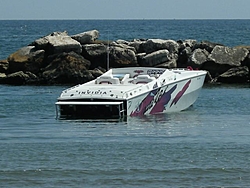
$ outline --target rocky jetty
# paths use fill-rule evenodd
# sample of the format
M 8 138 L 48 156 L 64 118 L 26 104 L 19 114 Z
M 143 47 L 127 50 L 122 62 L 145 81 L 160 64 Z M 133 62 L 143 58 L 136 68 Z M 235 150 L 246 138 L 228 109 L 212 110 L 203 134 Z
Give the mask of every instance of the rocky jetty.
M 36 40 L 27 46 L 23 47 L 9 56 L 6 60 L 0 60 L 0 84 L 21 85 L 42 85 L 77 84 L 86 82 L 97 77 L 106 71 L 108 58 L 110 67 L 118 67 L 139 66 L 173 68 L 185 68 L 200 69 L 208 71 L 206 82 L 215 83 L 249 83 L 250 75 L 249 69 L 250 67 L 250 48 L 246 46 L 230 47 L 209 41 L 183 40 L 176 41 L 172 40 L 154 39 L 135 39 L 131 41 L 120 40 L 114 41 L 98 41 L 99 33 L 96 29 L 71 36 L 66 32 L 55 32 Z

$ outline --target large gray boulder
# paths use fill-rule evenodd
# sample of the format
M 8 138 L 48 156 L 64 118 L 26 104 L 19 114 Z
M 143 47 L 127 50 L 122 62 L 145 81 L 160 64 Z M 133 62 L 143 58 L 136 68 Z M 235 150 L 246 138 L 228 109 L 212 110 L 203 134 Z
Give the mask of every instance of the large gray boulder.
M 209 52 L 207 50 L 203 49 L 195 49 L 189 57 L 188 59 L 188 63 L 187 65 L 192 67 L 192 68 L 196 69 L 198 68 L 199 70 L 203 63 L 204 63 L 208 60 Z
M 161 63 L 155 66 L 155 67 L 166 68 L 171 68 L 169 69 L 173 68 L 177 68 L 177 65 L 178 55 L 174 53 L 170 54 L 168 56 L 168 61 Z
M 248 49 L 249 52 L 247 56 L 242 63 L 242 66 L 247 66 L 250 70 L 250 47 L 249 47 L 245 49 Z M 240 48 L 239 46 L 238 48 Z
M 8 76 L 0 77 L 0 84 L 5 84 L 16 85 L 31 84 L 35 82 L 36 84 L 38 79 L 37 76 L 30 72 L 27 72 L 19 71 L 14 73 L 13 73 L 6 75 Z
M 222 74 L 217 78 L 216 77 L 217 81 L 217 82 L 230 83 L 244 83 L 249 82 L 249 70 L 247 66 L 243 66 L 245 67 L 237 67 L 229 69 L 229 70 Z
M 139 64 L 140 66 L 144 66 L 148 67 L 150 66 L 154 66 L 165 63 L 171 60 L 169 57 L 170 54 L 168 50 L 164 49 L 166 50 L 159 50 L 146 55 L 140 59 Z
M 118 46 L 114 45 L 109 47 L 109 63 L 110 67 L 122 67 L 133 66 L 137 66 L 138 64 L 135 52 L 129 48 L 125 48 Z
M 35 49 L 41 49 L 45 50 L 47 54 L 53 54 L 65 52 L 69 52 L 73 51 L 79 54 L 82 52 L 82 47 L 80 43 L 80 42 L 77 41 L 68 36 L 67 32 L 55 32 L 51 34 L 41 38 L 34 41 L 31 45 L 33 45 L 37 48 Z
M 145 50 L 143 48 L 144 45 L 141 45 L 146 43 L 146 40 L 139 39 L 135 39 L 133 40 L 126 45 L 128 45 L 134 48 L 135 49 L 137 54 L 140 53 L 145 53 Z
M 83 57 L 91 62 L 91 69 L 101 66 L 102 67 L 106 67 L 107 65 L 107 46 L 103 44 L 86 44 L 82 46 L 83 51 L 82 52 Z
M 231 66 L 232 67 L 236 67 L 241 66 L 241 62 L 247 57 L 248 53 L 249 53 L 247 49 L 243 48 L 233 48 L 222 46 L 217 46 L 219 45 L 215 46 L 208 58 L 209 58 L 210 61 L 213 61 L 218 64 Z
M 74 52 L 70 52 L 68 53 L 62 52 L 64 53 L 54 55 L 50 57 L 49 58 L 50 63 L 47 67 L 43 69 L 42 78 L 44 83 L 53 84 L 59 84 L 82 83 L 86 82 L 92 79 L 94 79 L 93 75 L 90 73 L 88 69 L 90 65 L 90 62 L 82 57 L 82 56 Z
M 84 57 L 92 62 L 91 64 L 91 68 L 102 67 L 103 67 L 107 68 L 108 64 L 108 57 L 107 57 L 109 54 L 109 66 L 114 67 L 122 67 L 130 65 L 133 66 L 137 65 L 137 61 L 136 57 L 135 50 L 134 48 L 125 44 L 123 44 L 114 42 L 109 45 L 109 46 L 102 44 L 89 44 L 83 45 L 83 51 L 82 53 Z
M 52 37 L 67 36 L 68 36 L 68 34 L 65 30 L 64 32 L 54 32 L 46 36 L 42 37 L 38 39 L 37 39 L 30 44 L 28 45 L 31 46 L 35 46 L 37 50 L 38 49 L 43 49 L 43 50 L 48 48 L 49 42 L 49 38 Z
M 89 44 L 93 43 L 97 38 L 98 40 L 99 35 L 99 31 L 95 30 L 90 30 L 92 31 L 89 31 L 81 33 L 74 35 L 71 36 L 71 38 L 77 41 L 82 44 Z
M 105 54 L 107 54 L 107 46 L 103 44 L 85 44 L 87 45 L 83 45 L 83 52 L 82 52 L 84 56 L 91 57 L 99 56 Z
M 135 47 L 131 46 L 129 42 L 122 40 L 118 40 L 113 42 L 110 44 L 110 47 L 117 47 L 124 48 L 126 51 L 128 49 L 134 51 L 136 54 L 137 52 L 137 51 Z
M 141 42 L 140 51 L 142 52 L 151 53 L 156 51 L 165 49 L 169 51 L 171 53 L 177 53 L 179 48 L 179 44 L 176 41 L 172 40 L 155 39 L 150 39 L 146 41 L 142 43 Z
M 12 73 L 20 71 L 25 71 L 23 72 L 29 71 L 35 74 L 38 73 L 43 66 L 44 57 L 45 51 L 43 50 L 35 50 L 37 49 L 33 46 L 27 46 L 20 49 L 9 56 L 8 59 L 7 58 L 9 64 L 8 69 L 8 73 Z
M 248 54 L 249 53 L 247 49 L 243 48 L 233 48 L 222 46 L 216 45 L 218 46 L 215 46 L 208 58 L 207 62 L 203 63 L 202 68 L 203 69 L 209 71 L 212 77 L 215 78 L 232 68 L 239 67 L 241 66 L 243 61 L 244 61 Z

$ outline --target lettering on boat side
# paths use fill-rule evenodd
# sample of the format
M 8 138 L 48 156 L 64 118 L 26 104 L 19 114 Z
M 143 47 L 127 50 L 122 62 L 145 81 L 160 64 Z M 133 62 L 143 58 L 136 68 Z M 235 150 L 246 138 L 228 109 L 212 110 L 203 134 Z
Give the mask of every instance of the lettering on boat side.
M 165 70 L 157 69 L 159 70 L 155 70 L 151 69 L 153 70 L 148 70 L 147 73 L 149 75 L 159 74 L 159 75 L 163 73 Z
M 86 95 L 103 95 L 108 93 L 106 91 L 96 90 L 95 91 L 89 90 L 85 90 L 87 91 L 82 91 L 81 94 Z

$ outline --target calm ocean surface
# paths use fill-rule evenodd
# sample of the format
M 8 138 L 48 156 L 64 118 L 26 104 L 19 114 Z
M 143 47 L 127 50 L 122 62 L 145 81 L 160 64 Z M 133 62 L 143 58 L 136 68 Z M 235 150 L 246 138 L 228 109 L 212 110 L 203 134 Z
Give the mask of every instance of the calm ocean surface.
M 57 120 L 55 113 L 55 102 L 62 90 L 69 86 L 12 86 L 0 85 L 0 187 L 116 187 L 250 187 L 250 86 L 227 86 L 205 86 L 202 90 L 199 98 L 193 106 L 185 111 L 177 113 L 146 116 L 142 118 L 128 118 L 128 122 L 90 122 Z M 221 43 L 229 46 L 244 45 L 250 45 L 250 20 L 134 20 L 110 21 L 92 20 L 77 20 L 73 21 L 0 21 L 0 59 L 4 59 L 10 54 L 40 37 L 55 31 L 62 31 L 67 30 L 71 35 L 93 29 L 100 30 L 100 39 L 121 39 L 146 38 L 187 39 L 208 40 Z

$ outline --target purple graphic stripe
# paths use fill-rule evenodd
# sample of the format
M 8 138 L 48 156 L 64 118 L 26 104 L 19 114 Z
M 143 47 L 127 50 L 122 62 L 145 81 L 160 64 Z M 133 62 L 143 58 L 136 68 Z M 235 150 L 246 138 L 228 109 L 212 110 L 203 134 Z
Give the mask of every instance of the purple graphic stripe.
M 181 91 L 178 92 L 171 104 L 170 107 L 174 104 L 175 106 L 179 100 L 183 95 L 188 88 L 191 82 L 191 80 L 189 80 L 184 86 Z
M 143 100 L 136 110 L 131 113 L 130 116 L 140 116 L 144 114 L 148 109 L 148 107 L 154 98 L 154 97 L 158 91 L 160 89 L 156 89 L 152 91 L 143 99 Z

